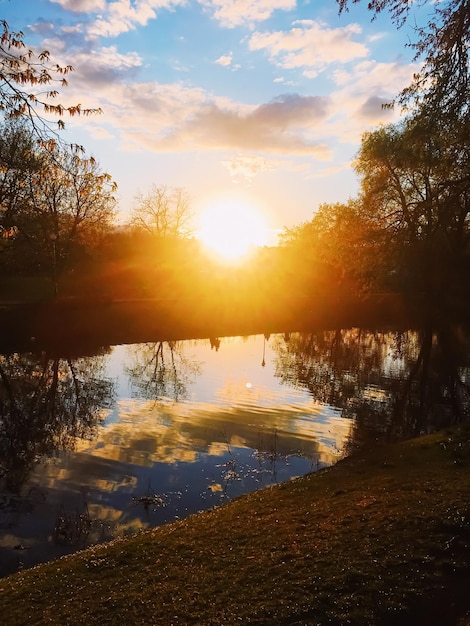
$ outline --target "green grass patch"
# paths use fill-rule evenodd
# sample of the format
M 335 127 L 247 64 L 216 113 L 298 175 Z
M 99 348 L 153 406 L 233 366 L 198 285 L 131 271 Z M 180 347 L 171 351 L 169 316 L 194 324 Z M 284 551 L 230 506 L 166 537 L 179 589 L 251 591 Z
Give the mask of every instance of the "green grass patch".
M 121 539 L 0 580 L 0 611 L 2 624 L 200 624 L 358 624 L 457 624 L 470 610 L 468 587 L 470 578 L 470 429 L 463 428 L 355 454 L 329 469 L 242 497 L 224 506 L 126 539 Z

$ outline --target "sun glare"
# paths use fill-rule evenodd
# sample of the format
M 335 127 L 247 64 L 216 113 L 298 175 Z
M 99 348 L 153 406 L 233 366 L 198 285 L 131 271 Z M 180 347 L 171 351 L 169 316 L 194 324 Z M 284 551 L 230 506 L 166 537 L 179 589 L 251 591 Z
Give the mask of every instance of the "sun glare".
M 268 241 L 268 232 L 266 224 L 260 212 L 252 206 L 234 201 L 223 201 L 214 204 L 206 208 L 200 216 L 200 224 L 198 232 L 198 238 L 207 248 L 225 261 L 237 261 L 241 259 L 255 247 L 266 245 Z

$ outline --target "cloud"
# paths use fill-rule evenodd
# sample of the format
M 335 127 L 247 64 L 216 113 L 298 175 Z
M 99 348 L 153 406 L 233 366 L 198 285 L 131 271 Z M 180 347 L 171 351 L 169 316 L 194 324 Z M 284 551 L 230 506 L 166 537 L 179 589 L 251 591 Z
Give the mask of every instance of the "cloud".
M 68 82 L 82 88 L 82 94 L 90 93 L 90 87 L 98 99 L 100 90 L 95 87 L 113 82 L 118 82 L 135 78 L 136 73 L 142 65 L 142 58 L 136 52 L 120 53 L 116 46 L 92 46 L 88 48 L 78 48 L 70 57 L 70 42 L 66 42 L 68 38 L 58 39 L 53 38 L 42 41 L 46 48 L 52 52 L 54 60 L 63 65 L 73 60 L 74 71 Z M 69 39 L 73 39 L 77 35 L 73 32 L 69 34 Z M 63 92 L 67 96 L 70 89 Z
M 138 0 L 134 3 L 129 0 L 115 0 L 112 2 L 100 3 L 101 10 L 97 10 L 94 5 L 90 12 L 98 14 L 95 20 L 83 25 L 86 30 L 88 38 L 105 37 L 115 37 L 123 33 L 134 30 L 140 26 L 146 26 L 149 21 L 157 18 L 157 9 L 171 9 L 177 6 L 185 4 L 187 0 Z M 75 4 L 72 0 L 55 0 L 64 5 Z M 88 4 L 88 0 L 81 0 L 80 5 Z
M 418 65 L 397 61 L 390 63 L 382 63 L 372 60 L 367 60 L 356 64 L 350 71 L 338 70 L 333 72 L 332 76 L 334 81 L 338 86 L 353 85 L 355 89 L 365 92 L 372 88 L 391 93 L 396 94 L 402 89 L 405 84 L 409 83 L 412 76 L 418 69 Z
M 259 174 L 266 171 L 277 169 L 282 161 L 276 160 L 269 160 L 262 156 L 256 155 L 247 155 L 239 154 L 231 159 L 222 161 L 222 165 L 227 169 L 231 178 L 236 181 L 240 179 L 250 182 L 253 179 Z
M 110 131 L 103 127 L 95 126 L 97 127 L 92 127 L 92 131 L 91 133 L 94 138 L 99 139 L 104 139 L 106 140 L 115 138 L 114 137 L 114 136 Z
M 326 146 L 317 140 L 314 132 L 308 132 L 318 126 L 327 115 L 328 103 L 327 98 L 315 97 L 302 97 L 294 94 L 281 97 L 272 102 L 255 107 L 219 106 L 215 101 L 204 104 L 185 118 L 182 124 L 174 127 L 156 143 L 165 149 L 180 150 L 190 150 L 196 148 L 217 149 L 258 150 L 271 153 L 311 154 L 319 158 L 326 158 L 328 154 Z
M 296 0 L 199 0 L 201 5 L 212 11 L 213 18 L 219 22 L 222 27 L 231 28 L 244 24 L 250 24 L 266 20 L 271 16 L 274 11 L 279 10 L 287 11 L 296 9 Z
M 334 134 L 345 142 L 358 143 L 363 132 L 374 128 L 383 123 L 390 123 L 398 120 L 400 115 L 399 107 L 392 109 L 384 109 L 381 105 L 390 103 L 402 89 L 410 83 L 414 72 L 418 69 L 418 65 L 397 63 L 380 63 L 373 61 L 365 61 L 357 65 L 347 73 L 340 71 L 334 73 L 333 78 L 339 88 L 331 95 L 331 109 L 333 113 L 328 124 L 334 127 Z
M 49 0 L 52 2 L 60 5 L 63 9 L 71 11 L 77 13 L 96 13 L 101 11 L 105 9 L 106 5 L 106 0 Z
M 51 22 L 41 19 L 39 19 L 36 23 L 28 26 L 28 31 L 43 37 L 53 34 L 55 32 L 56 26 Z
M 218 58 L 213 62 L 224 67 L 230 67 L 232 71 L 237 71 L 241 68 L 240 64 L 234 64 L 233 62 L 233 58 L 232 53 L 227 54 L 229 55 L 223 55 Z
M 265 51 L 272 62 L 285 69 L 292 69 L 305 68 L 304 74 L 311 79 L 325 69 L 327 65 L 334 63 L 347 63 L 355 59 L 362 58 L 368 55 L 368 48 L 361 43 L 353 41 L 353 37 L 361 33 L 360 25 L 353 24 L 340 28 L 332 29 L 322 22 L 310 20 L 295 21 L 292 29 L 288 31 L 277 31 L 268 33 L 254 32 L 249 41 L 249 48 L 253 51 Z
M 311 96 L 305 97 L 294 94 L 284 95 L 271 102 L 256 106 L 237 103 L 225 98 L 217 98 L 201 89 L 186 87 L 178 84 L 136 83 L 128 85 L 111 81 L 93 90 L 94 97 L 100 93 L 100 99 L 94 102 L 94 106 L 102 106 L 105 112 L 107 125 L 116 126 L 116 132 L 127 149 L 146 149 L 156 152 L 232 150 L 281 154 L 306 154 L 321 159 L 329 158 L 329 149 L 317 137 L 328 114 L 329 98 Z M 69 93 L 72 102 L 75 94 L 82 92 L 79 84 Z M 94 119 L 88 118 L 87 123 L 94 124 Z M 87 75 L 86 81 L 91 82 Z
M 226 67 L 230 66 L 232 62 L 232 53 L 229 54 L 220 56 L 218 59 L 216 59 L 215 63 L 220 65 Z
M 317 179 L 327 178 L 331 176 L 339 173 L 348 171 L 352 168 L 353 162 L 349 160 L 345 162 L 330 166 L 326 168 L 317 169 L 309 174 L 309 178 L 319 178 Z
M 391 119 L 394 117 L 394 113 L 393 109 L 387 108 L 386 105 L 389 104 L 391 99 L 383 97 L 372 95 L 365 100 L 358 108 L 355 112 L 355 116 L 369 123 L 373 122 L 379 124 Z
M 308 171 L 312 166 L 312 161 L 297 163 L 295 158 L 266 158 L 265 156 L 250 154 L 239 154 L 232 158 L 220 162 L 228 171 L 234 182 L 244 181 L 250 183 L 257 175 L 267 172 L 278 170 L 285 172 L 291 172 Z

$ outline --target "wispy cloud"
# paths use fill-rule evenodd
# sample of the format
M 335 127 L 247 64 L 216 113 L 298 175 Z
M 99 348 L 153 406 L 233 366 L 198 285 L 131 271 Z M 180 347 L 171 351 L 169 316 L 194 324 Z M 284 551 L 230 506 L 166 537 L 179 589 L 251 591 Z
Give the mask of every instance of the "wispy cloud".
M 221 163 L 227 170 L 234 182 L 246 182 L 250 183 L 254 178 L 263 173 L 278 170 L 286 172 L 291 172 L 308 171 L 312 166 L 312 161 L 298 163 L 295 158 L 291 159 L 289 155 L 285 158 L 272 158 L 260 155 L 247 153 L 249 154 L 238 154 L 231 158 L 223 160 Z
M 269 159 L 259 155 L 243 154 L 239 154 L 231 159 L 222 161 L 222 165 L 228 170 L 230 176 L 235 182 L 241 180 L 250 182 L 252 180 L 260 173 L 278 168 L 282 161 Z
M 389 104 L 400 91 L 411 82 L 413 74 L 417 69 L 416 65 L 397 63 L 379 63 L 372 61 L 365 61 L 352 68 L 350 72 L 336 72 L 333 76 L 339 89 L 331 93 L 332 111 L 335 112 L 330 122 L 335 128 L 335 135 L 342 138 L 344 142 L 358 143 L 363 132 L 373 128 L 380 124 L 396 121 L 400 115 L 399 107 L 392 109 L 384 108 L 383 104 Z
M 92 46 L 80 43 L 74 47 L 72 60 L 75 72 L 70 79 L 71 85 L 82 88 L 82 93 L 89 94 L 92 87 L 96 98 L 100 98 L 100 89 L 95 88 L 114 82 L 118 82 L 126 80 L 135 80 L 137 72 L 142 65 L 142 57 L 137 53 L 132 51 L 124 54 L 119 52 L 117 46 Z M 75 38 L 75 33 L 70 33 L 62 38 L 43 39 L 43 45 L 53 53 L 54 59 L 63 64 L 70 63 L 70 40 Z M 64 96 L 68 97 L 69 91 L 68 89 Z

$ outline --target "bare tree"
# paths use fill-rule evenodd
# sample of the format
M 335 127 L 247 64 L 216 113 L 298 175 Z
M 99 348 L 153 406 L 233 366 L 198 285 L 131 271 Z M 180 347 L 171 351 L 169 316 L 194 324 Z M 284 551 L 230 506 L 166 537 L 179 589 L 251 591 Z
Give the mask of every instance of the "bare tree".
M 176 238 L 189 237 L 193 232 L 192 222 L 193 214 L 191 210 L 189 194 L 182 188 L 153 185 L 147 195 L 139 194 L 136 198 L 136 205 L 133 210 L 131 220 L 132 225 L 149 233 L 154 236 L 161 238 Z

